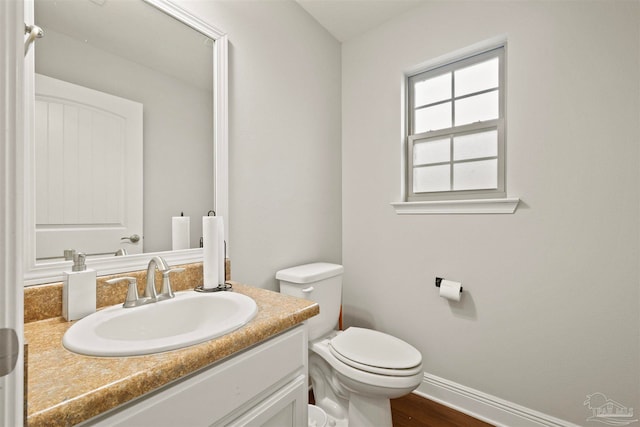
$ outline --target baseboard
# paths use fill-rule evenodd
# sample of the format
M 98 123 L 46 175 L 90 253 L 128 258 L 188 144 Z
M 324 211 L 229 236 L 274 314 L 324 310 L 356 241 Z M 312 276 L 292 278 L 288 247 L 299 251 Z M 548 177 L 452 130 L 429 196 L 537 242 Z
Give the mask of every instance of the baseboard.
M 516 404 L 431 374 L 425 373 L 423 382 L 414 393 L 473 417 L 499 427 L 517 426 L 522 427 L 580 427 L 568 422 Z

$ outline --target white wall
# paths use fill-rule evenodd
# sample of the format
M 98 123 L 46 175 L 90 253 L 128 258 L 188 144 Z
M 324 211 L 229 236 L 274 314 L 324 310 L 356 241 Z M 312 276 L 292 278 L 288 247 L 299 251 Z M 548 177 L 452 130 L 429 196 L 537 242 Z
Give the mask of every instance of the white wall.
M 424 371 L 555 417 L 583 425 L 591 413 L 583 404 L 588 393 L 600 392 L 628 407 L 640 408 L 639 335 L 639 138 L 640 14 L 637 2 L 447 2 L 433 1 L 391 21 L 376 30 L 344 44 L 342 57 L 343 137 L 343 263 L 345 267 L 344 310 L 347 324 L 370 326 L 396 335 L 415 345 L 424 354 Z M 508 35 L 507 90 L 507 187 L 509 195 L 523 199 L 514 215 L 457 215 L 397 216 L 389 203 L 400 201 L 401 129 L 401 86 L 404 70 L 423 62 L 502 34 Z M 466 292 L 461 303 L 450 303 L 439 297 L 433 281 L 436 276 L 462 281 Z
M 200 217 L 213 207 L 213 131 L 211 118 L 213 114 L 212 93 L 153 69 L 141 65 L 46 28 L 46 35 L 38 44 L 36 52 L 36 72 L 142 103 L 144 124 L 143 130 L 144 148 L 143 174 L 144 198 L 144 252 L 169 250 L 171 246 L 171 217 L 180 215 L 182 210 L 186 216 L 191 216 L 191 247 L 198 247 L 202 231 Z
M 341 70 L 340 44 L 293 1 L 217 1 L 213 2 L 182 0 L 181 4 L 228 34 L 230 46 L 229 134 L 230 253 L 234 280 L 265 288 L 276 290 L 275 271 L 301 263 L 322 260 L 332 262 L 341 262 L 341 126 L 340 93 Z

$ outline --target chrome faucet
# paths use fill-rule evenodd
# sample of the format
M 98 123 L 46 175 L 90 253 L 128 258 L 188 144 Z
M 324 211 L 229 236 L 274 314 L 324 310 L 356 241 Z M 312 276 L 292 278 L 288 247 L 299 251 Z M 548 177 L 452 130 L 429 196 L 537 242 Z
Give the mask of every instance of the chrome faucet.
M 160 256 L 154 256 L 149 262 L 147 270 L 146 285 L 145 292 L 144 290 L 143 298 L 149 298 L 150 301 L 155 302 L 158 297 L 155 284 L 155 271 L 157 267 L 162 273 L 167 272 L 170 268 L 164 259 Z
M 170 268 L 164 259 L 159 256 L 154 256 L 149 262 L 147 272 L 147 279 L 145 291 L 142 299 L 148 299 L 149 302 L 154 302 L 174 298 L 174 294 L 171 285 L 169 276 L 171 273 L 184 271 L 184 268 Z M 160 294 L 157 293 L 155 283 L 155 273 L 156 267 L 162 274 L 162 286 Z
M 105 281 L 107 283 L 112 284 L 120 282 L 128 282 L 129 285 L 125 302 L 122 306 L 126 308 L 135 307 L 167 299 L 174 298 L 174 294 L 172 290 L 169 278 L 170 273 L 185 271 L 184 268 L 175 268 L 171 269 L 163 258 L 159 256 L 155 256 L 149 262 L 147 270 L 147 276 L 146 287 L 143 296 L 139 298 L 137 287 L 136 279 L 132 277 L 119 277 Z M 155 273 L 156 267 L 162 274 L 162 287 L 160 295 L 157 293 L 155 285 Z

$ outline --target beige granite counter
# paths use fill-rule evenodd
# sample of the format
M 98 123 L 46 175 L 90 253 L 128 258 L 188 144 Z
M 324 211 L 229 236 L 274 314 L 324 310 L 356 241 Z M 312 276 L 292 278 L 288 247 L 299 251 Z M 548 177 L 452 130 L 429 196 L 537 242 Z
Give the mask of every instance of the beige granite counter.
M 316 303 L 232 282 L 235 292 L 244 294 L 254 299 L 258 306 L 258 312 L 253 320 L 243 327 L 222 337 L 183 349 L 151 355 L 132 357 L 88 357 L 69 352 L 61 344 L 62 337 L 71 324 L 59 317 L 25 323 L 25 335 L 28 345 L 28 423 L 29 427 L 44 426 L 69 426 L 79 423 L 223 359 L 288 329 L 319 313 L 319 308 Z

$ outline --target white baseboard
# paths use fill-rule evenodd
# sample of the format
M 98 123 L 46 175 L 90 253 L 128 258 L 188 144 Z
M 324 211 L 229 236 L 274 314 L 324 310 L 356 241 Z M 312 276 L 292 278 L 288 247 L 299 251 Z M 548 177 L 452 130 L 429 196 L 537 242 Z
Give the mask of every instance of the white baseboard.
M 578 425 L 559 419 L 479 391 L 425 372 L 423 382 L 414 393 L 473 417 L 499 427 L 538 427 L 542 426 L 551 427 L 579 427 Z

